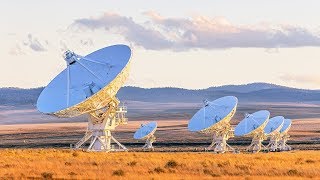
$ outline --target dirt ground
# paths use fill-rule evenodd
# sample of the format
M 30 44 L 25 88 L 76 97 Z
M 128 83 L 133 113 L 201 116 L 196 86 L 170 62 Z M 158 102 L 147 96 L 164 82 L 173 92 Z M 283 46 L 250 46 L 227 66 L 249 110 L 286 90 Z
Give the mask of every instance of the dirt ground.
M 154 145 L 161 151 L 185 150 L 192 151 L 196 149 L 202 149 L 210 144 L 212 137 L 208 135 L 190 132 L 187 128 L 188 121 L 192 116 L 202 105 L 193 103 L 159 103 L 137 102 L 128 102 L 129 111 L 127 115 L 129 121 L 127 125 L 118 126 L 113 134 L 118 140 L 130 148 L 136 148 L 142 146 L 145 142 L 132 139 L 133 135 L 136 130 L 141 124 L 152 120 L 158 122 L 158 128 L 155 134 L 157 139 Z M 24 106 L 0 106 L 0 148 L 32 148 L 53 147 L 66 148 L 80 140 L 85 132 L 87 124 L 87 119 L 86 115 L 73 118 L 59 118 L 39 113 L 32 104 Z M 269 103 L 244 104 L 239 104 L 236 114 L 231 122 L 233 126 L 237 125 L 243 117 L 244 112 L 253 112 L 260 109 L 266 109 L 271 112 L 271 116 L 282 115 L 293 120 L 292 127 L 288 133 L 292 136 L 289 142 L 295 149 L 320 149 L 320 104 L 288 103 Z M 244 147 L 249 144 L 251 139 L 235 137 L 228 141 L 231 145 L 239 147 Z
M 66 148 L 75 143 L 84 135 L 86 129 L 87 123 L 79 122 L 73 123 L 56 123 L 34 124 L 27 124 L 5 125 L 0 126 L 0 148 L 8 148 L 12 147 L 19 148 L 59 147 L 62 148 Z M 168 150 L 166 151 L 177 150 L 181 150 L 191 151 L 195 149 L 199 149 L 204 148 L 210 144 L 212 136 L 188 131 L 187 126 L 188 120 L 170 120 L 158 120 L 158 128 L 155 134 L 157 140 L 153 145 L 160 151 Z M 293 120 L 292 127 L 288 133 L 292 136 L 289 142 L 295 149 L 320 149 L 320 130 L 320 120 L 315 118 L 313 119 L 305 119 Z M 130 148 L 136 148 L 142 146 L 144 142 L 133 139 L 133 135 L 137 128 L 139 128 L 142 123 L 149 122 L 146 120 L 137 120 L 133 121 L 129 121 L 127 125 L 120 125 L 113 134 L 118 140 Z M 239 147 L 244 147 L 250 143 L 250 139 L 238 138 L 231 138 L 229 141 L 230 144 Z

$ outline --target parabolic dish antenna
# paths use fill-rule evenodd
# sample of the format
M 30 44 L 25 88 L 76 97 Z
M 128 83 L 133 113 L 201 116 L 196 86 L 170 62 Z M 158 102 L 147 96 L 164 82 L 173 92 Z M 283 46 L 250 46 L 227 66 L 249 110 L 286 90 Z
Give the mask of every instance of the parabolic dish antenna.
M 280 138 L 280 130 L 283 126 L 284 122 L 284 117 L 282 116 L 277 116 L 272 118 L 271 118 L 264 129 L 265 134 L 270 137 L 270 139 L 269 144 L 265 147 L 267 148 L 271 151 L 277 151 L 279 147 L 278 146 Z
M 282 116 L 275 116 L 277 117 L 270 118 L 269 121 L 264 129 L 265 134 L 269 135 L 275 133 L 275 132 L 279 132 L 282 127 L 284 123 L 284 117 Z
M 74 147 L 79 148 L 88 140 L 92 140 L 87 150 L 100 151 L 109 151 L 114 150 L 111 146 L 111 140 L 115 141 L 121 148 L 126 150 L 127 149 L 111 136 L 111 131 L 120 124 L 126 124 L 127 120 L 125 117 L 126 107 L 119 107 L 119 101 L 115 96 L 118 91 L 124 83 L 129 74 L 131 50 L 127 45 L 113 45 L 96 51 L 85 56 L 80 56 L 69 50 L 64 53 L 64 58 L 67 64 L 67 68 L 54 78 L 42 92 L 39 97 L 37 103 L 37 107 L 40 112 L 61 117 L 72 117 L 84 114 L 89 113 L 89 122 L 87 131 L 85 135 Z
M 281 129 L 280 128 L 280 133 L 287 133 L 289 130 L 291 126 L 292 122 L 290 119 L 284 119 L 284 123 Z
M 237 125 L 234 132 L 236 136 L 240 136 L 251 137 L 253 138 L 251 143 L 249 147 L 246 149 L 249 151 L 255 152 L 259 152 L 261 150 L 262 142 L 266 137 L 264 131 L 264 129 L 268 122 L 270 114 L 270 112 L 266 110 L 262 110 L 256 112 L 252 114 L 246 114 L 245 118 Z
M 133 137 L 135 138 L 133 139 L 141 139 L 146 140 L 146 142 L 142 149 L 153 149 L 153 145 L 152 147 L 153 141 L 154 143 L 156 139 L 154 135 L 154 134 L 157 128 L 157 124 L 155 121 L 145 124 L 141 124 L 141 126 L 135 133 Z
M 213 141 L 211 145 L 206 149 L 211 150 L 214 146 L 214 151 L 218 153 L 222 153 L 228 150 L 235 150 L 225 142 L 232 136 L 233 136 L 230 121 L 235 114 L 238 102 L 237 98 L 233 96 L 226 96 L 221 98 L 220 98 L 210 102 L 206 100 L 204 101 L 204 105 L 191 119 L 188 124 L 188 129 L 193 132 L 197 132 L 209 134 L 213 134 Z
M 280 133 L 279 150 L 282 151 L 290 151 L 291 149 L 291 148 L 287 143 L 288 139 L 289 141 L 290 134 L 289 136 L 288 132 L 291 127 L 292 121 L 289 119 L 284 119 L 284 123 L 281 129 L 280 128 Z

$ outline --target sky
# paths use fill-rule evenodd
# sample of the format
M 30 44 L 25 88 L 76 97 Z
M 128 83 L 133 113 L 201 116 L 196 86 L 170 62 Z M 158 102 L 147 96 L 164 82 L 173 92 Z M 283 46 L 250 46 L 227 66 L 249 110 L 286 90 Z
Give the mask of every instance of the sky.
M 115 0 L 93 0 L 89 1 L 81 0 L 33 0 L 23 1 L 13 0 L 7 1 L 1 0 L 0 15 L 0 63 L 0 87 L 10 87 L 31 88 L 45 86 L 60 72 L 65 68 L 66 64 L 62 57 L 63 52 L 68 49 L 72 50 L 78 54 L 83 55 L 106 46 L 120 43 L 129 45 L 133 50 L 131 73 L 126 85 L 149 88 L 156 87 L 178 87 L 192 89 L 199 89 L 215 86 L 261 82 L 272 83 L 286 86 L 309 89 L 320 89 L 320 26 L 319 22 L 320 14 L 320 1 L 314 0 L 207 0 L 160 0 L 137 0 L 133 1 Z

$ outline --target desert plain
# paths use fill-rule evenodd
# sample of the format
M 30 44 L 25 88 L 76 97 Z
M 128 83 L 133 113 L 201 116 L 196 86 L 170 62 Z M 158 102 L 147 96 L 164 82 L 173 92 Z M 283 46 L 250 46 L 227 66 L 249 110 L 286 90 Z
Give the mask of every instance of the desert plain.
M 293 120 L 292 127 L 289 132 L 290 136 L 289 144 L 294 150 L 289 152 L 283 152 L 250 154 L 244 151 L 246 146 L 250 144 L 250 139 L 239 137 L 232 138 L 228 141 L 230 145 L 241 151 L 239 154 L 228 153 L 224 154 L 215 154 L 211 152 L 204 152 L 204 150 L 211 142 L 211 136 L 188 131 L 187 126 L 189 120 L 201 105 L 197 104 L 155 104 L 151 106 L 139 103 L 128 104 L 129 111 L 128 116 L 129 120 L 127 125 L 120 125 L 112 134 L 128 148 L 129 152 L 109 153 L 97 153 L 80 150 L 71 150 L 70 145 L 74 144 L 84 135 L 87 125 L 86 116 L 63 119 L 39 113 L 34 106 L 1 106 L 0 111 L 1 124 L 0 129 L 0 152 L 1 158 L 0 177 L 6 179 L 56 179 L 108 179 L 113 178 L 118 179 L 193 179 L 197 178 L 208 179 L 254 179 L 258 178 L 265 179 L 295 179 L 320 178 L 320 106 L 316 104 L 271 104 L 263 103 L 256 105 L 247 104 L 239 107 L 236 114 L 231 123 L 234 127 L 242 119 L 245 112 L 252 112 L 259 109 L 269 109 L 273 116 L 280 115 L 287 116 Z M 140 125 L 152 120 L 158 121 L 158 128 L 155 134 L 158 140 L 154 143 L 154 152 L 145 152 L 141 150 L 144 141 L 134 140 L 132 136 Z M 264 143 L 268 143 L 268 139 Z

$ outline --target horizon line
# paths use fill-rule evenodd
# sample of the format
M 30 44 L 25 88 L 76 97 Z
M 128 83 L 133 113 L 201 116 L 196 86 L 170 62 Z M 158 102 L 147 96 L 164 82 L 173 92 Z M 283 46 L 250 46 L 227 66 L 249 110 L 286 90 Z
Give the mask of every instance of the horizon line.
M 234 84 L 228 84 L 216 86 L 211 86 L 204 88 L 189 88 L 170 86 L 164 86 L 158 87 L 160 86 L 150 87 L 143 87 L 139 86 L 129 85 L 121 86 L 124 87 L 132 87 L 146 89 L 169 88 L 173 88 L 189 90 L 203 90 L 211 88 L 217 88 L 227 86 L 243 86 L 255 84 L 266 84 L 271 85 L 288 88 L 300 90 L 316 90 L 314 91 L 320 90 L 320 89 L 312 89 L 297 87 L 288 86 L 284 85 L 274 84 L 276 83 L 258 82 L 252 82 L 252 83 Z M 0 89 L 6 89 L 4 88 L 11 89 L 9 88 L 16 89 L 26 89 L 24 90 L 33 89 L 44 88 L 47 86 L 33 87 L 27 88 L 8 86 L 3 86 L 5 87 L 0 87 Z

